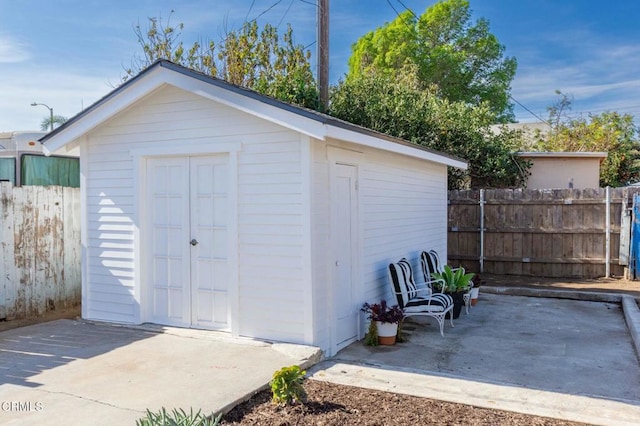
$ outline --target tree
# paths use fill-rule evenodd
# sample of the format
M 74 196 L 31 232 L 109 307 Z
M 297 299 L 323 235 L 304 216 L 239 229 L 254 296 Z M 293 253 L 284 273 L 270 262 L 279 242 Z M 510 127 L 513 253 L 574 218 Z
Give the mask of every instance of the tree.
M 607 152 L 608 156 L 601 165 L 600 172 L 600 185 L 617 187 L 640 181 L 640 151 L 639 128 L 634 124 L 633 116 L 612 111 L 604 112 L 600 114 L 590 114 L 586 117 L 570 118 L 568 112 L 571 108 L 572 100 L 570 96 L 559 91 L 555 91 L 561 98 L 548 109 L 551 129 L 548 133 L 536 132 L 535 151 L 570 152 Z
M 42 131 L 47 131 L 64 123 L 68 120 L 68 118 L 60 115 L 53 115 L 53 126 L 51 125 L 52 121 L 51 116 L 47 115 L 41 122 L 40 127 Z
M 218 45 L 211 41 L 203 44 L 196 42 L 187 50 L 180 39 L 184 24 L 172 26 L 170 22 L 171 14 L 165 25 L 161 18 L 149 18 L 148 27 L 144 31 L 139 24 L 133 29 L 143 52 L 143 56 L 133 56 L 131 67 L 125 69 L 124 82 L 158 59 L 165 59 L 198 71 L 294 104 L 314 109 L 319 107 L 319 100 L 315 82 L 309 61 L 311 52 L 304 50 L 303 46 L 294 44 L 293 31 L 290 24 L 281 39 L 276 28 L 267 24 L 260 30 L 256 21 L 246 22 L 240 30 L 230 31 Z
M 379 71 L 351 77 L 333 88 L 330 114 L 344 120 L 370 128 L 433 149 L 469 160 L 469 168 L 467 172 L 450 167 L 448 180 L 450 189 L 491 187 L 508 187 L 521 186 L 526 180 L 529 163 L 515 157 L 511 154 L 521 143 L 521 132 L 505 130 L 497 136 L 488 129 L 495 120 L 495 115 L 486 103 L 475 106 L 459 101 L 450 101 L 439 96 L 435 87 L 423 89 L 415 67 L 407 66 L 394 76 Z
M 517 65 L 516 58 L 504 57 L 505 48 L 489 30 L 489 22 L 483 18 L 471 22 L 471 12 L 468 0 L 443 0 L 430 7 L 419 17 L 408 11 L 403 12 L 393 21 L 365 35 L 353 45 L 347 80 L 367 74 L 373 69 L 386 75 L 392 75 L 408 64 L 417 66 L 420 85 L 424 89 L 436 84 L 441 95 L 452 102 L 461 101 L 473 105 L 479 105 L 485 102 L 500 122 L 513 121 L 513 106 L 509 100 L 511 82 L 515 75 Z

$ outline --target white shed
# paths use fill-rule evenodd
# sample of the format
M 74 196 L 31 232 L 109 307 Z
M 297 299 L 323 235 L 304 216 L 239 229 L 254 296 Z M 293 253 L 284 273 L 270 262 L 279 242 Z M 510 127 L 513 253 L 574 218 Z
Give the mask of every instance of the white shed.
M 302 108 L 298 108 L 163 60 L 157 62 L 43 138 L 46 150 L 80 152 L 81 162 L 82 233 L 82 316 L 87 319 L 131 324 L 152 323 L 229 331 L 232 335 L 315 345 L 330 355 L 363 336 L 365 325 L 359 309 L 364 301 L 390 298 L 387 265 L 406 255 L 417 260 L 420 250 L 432 248 L 446 254 L 447 234 L 447 166 L 467 168 L 464 161 Z

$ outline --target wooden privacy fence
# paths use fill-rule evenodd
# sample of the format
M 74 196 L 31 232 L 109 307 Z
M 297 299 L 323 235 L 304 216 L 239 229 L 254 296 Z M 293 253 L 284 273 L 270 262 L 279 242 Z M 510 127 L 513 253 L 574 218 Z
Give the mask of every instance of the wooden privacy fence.
M 609 276 L 623 276 L 628 262 L 631 196 L 640 190 L 633 188 L 529 190 L 523 189 L 467 190 L 449 192 L 448 227 L 448 258 L 450 264 L 460 264 L 471 270 L 494 274 L 505 274 L 547 277 L 570 277 L 591 278 Z
M 31 186 L 13 187 L 9 182 L 0 182 L 0 280 L 0 319 L 12 319 L 34 317 L 55 309 L 79 305 L 81 292 L 80 235 L 80 200 L 79 189 L 55 186 Z

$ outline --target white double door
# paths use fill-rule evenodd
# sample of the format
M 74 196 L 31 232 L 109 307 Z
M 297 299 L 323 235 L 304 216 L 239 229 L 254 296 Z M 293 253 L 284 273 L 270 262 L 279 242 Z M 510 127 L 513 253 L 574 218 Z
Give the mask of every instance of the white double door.
M 180 326 L 222 329 L 230 329 L 229 306 L 228 216 L 229 168 L 227 155 L 192 157 L 153 158 L 147 160 L 147 183 L 146 222 L 148 228 L 147 281 L 147 320 L 155 323 Z

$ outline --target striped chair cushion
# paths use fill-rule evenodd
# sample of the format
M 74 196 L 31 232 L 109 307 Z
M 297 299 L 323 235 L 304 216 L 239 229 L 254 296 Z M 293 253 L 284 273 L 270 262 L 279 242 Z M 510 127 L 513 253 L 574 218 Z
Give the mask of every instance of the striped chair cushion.
M 427 299 L 414 299 L 407 303 L 404 309 L 405 313 L 409 314 L 413 312 L 443 312 L 446 307 L 442 300 L 440 300 L 433 298 Z
M 405 257 L 397 263 L 391 263 L 389 266 L 389 274 L 392 282 L 398 305 L 403 309 L 409 301 L 417 296 L 416 286 L 413 280 L 411 266 Z
M 423 276 L 425 282 L 429 282 L 432 278 L 431 273 L 437 272 L 434 267 L 433 259 L 431 258 L 430 254 L 423 250 L 420 257 Z

